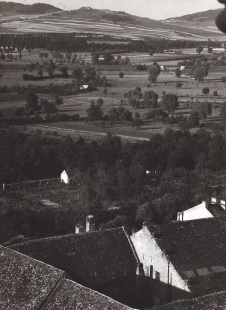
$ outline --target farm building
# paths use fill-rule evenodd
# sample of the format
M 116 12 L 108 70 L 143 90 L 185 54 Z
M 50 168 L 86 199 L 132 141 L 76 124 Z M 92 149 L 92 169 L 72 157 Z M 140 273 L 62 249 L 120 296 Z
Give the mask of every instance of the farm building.
M 87 90 L 89 87 L 89 85 L 85 85 L 85 84 L 81 86 L 80 89 L 81 90 Z
M 132 310 L 131 308 L 119 303 L 112 299 L 70 280 L 66 279 L 66 273 L 63 271 L 24 255 L 8 248 L 0 246 L 0 277 L 1 287 L 0 292 L 1 296 L 0 301 L 0 309 L 14 310 L 29 309 L 27 310 L 40 309 L 52 310 L 59 309 L 76 310 L 88 309 L 92 310 L 101 309 L 105 310 L 109 309 L 116 310 Z
M 11 246 L 10 248 L 28 256 L 65 271 L 67 276 L 73 281 L 99 292 L 121 303 L 133 308 L 140 308 L 147 307 L 152 305 L 152 300 L 149 295 L 143 296 L 142 283 L 143 275 L 139 273 L 140 268 L 140 264 L 129 237 L 124 228 L 119 228 L 100 231 L 92 231 L 92 222 L 93 218 L 88 217 L 86 227 L 91 232 L 67 235 L 27 241 L 22 243 Z
M 222 216 L 226 216 L 225 205 L 225 200 L 215 199 L 217 198 L 211 198 L 210 203 L 206 201 L 204 201 L 200 204 L 184 211 L 182 212 L 178 212 L 177 216 L 177 220 L 180 221 L 197 220 L 195 219 L 209 218 Z
M 61 173 L 61 174 L 60 178 L 62 183 L 69 184 L 75 179 L 76 173 L 76 169 L 67 169 L 65 170 Z
M 214 218 L 183 222 L 179 221 L 157 226 L 153 226 L 144 224 L 142 229 L 132 234 L 131 240 L 141 263 L 143 264 L 144 274 L 149 284 L 149 290 L 155 293 L 155 297 L 163 302 L 167 302 L 171 300 L 187 299 L 214 293 L 226 290 L 226 217 L 219 218 Z

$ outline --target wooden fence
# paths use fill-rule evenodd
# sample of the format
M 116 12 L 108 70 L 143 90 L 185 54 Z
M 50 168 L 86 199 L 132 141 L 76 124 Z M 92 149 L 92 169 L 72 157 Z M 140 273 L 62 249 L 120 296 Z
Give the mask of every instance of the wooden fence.
M 61 184 L 60 183 L 60 178 L 50 178 L 52 179 L 47 179 L 30 181 L 17 183 L 3 183 L 2 188 L 3 192 L 11 190 L 24 189 L 26 189 L 36 187 L 49 185 L 53 185 L 57 183 Z

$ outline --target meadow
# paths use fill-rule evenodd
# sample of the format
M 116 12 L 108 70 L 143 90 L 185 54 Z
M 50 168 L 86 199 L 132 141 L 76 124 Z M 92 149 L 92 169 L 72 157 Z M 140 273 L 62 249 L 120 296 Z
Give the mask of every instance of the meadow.
M 129 57 L 131 66 L 110 66 L 98 65 L 96 67 L 102 76 L 106 76 L 110 86 L 106 87 L 98 86 L 96 91 L 67 96 L 63 96 L 63 105 L 58 106 L 58 113 L 65 113 L 69 115 L 79 114 L 82 119 L 87 116 L 86 110 L 89 108 L 91 101 L 97 101 L 98 98 L 103 98 L 104 102 L 102 108 L 104 115 L 108 113 L 110 109 L 121 106 L 131 112 L 134 118 L 138 112 L 143 122 L 141 128 L 137 129 L 133 128 L 131 123 L 126 123 L 116 124 L 102 128 L 90 123 L 79 122 L 79 124 L 66 124 L 67 129 L 82 130 L 89 132 L 94 131 L 115 133 L 121 135 L 126 135 L 142 137 L 146 139 L 151 135 L 157 133 L 162 133 L 169 127 L 177 129 L 178 125 L 169 125 L 159 120 L 146 120 L 145 117 L 150 109 L 141 107 L 135 108 L 129 105 L 127 101 L 123 101 L 125 93 L 140 86 L 142 93 L 152 90 L 158 94 L 160 104 L 163 93 L 168 93 L 177 94 L 179 101 L 179 106 L 173 114 L 189 117 L 191 109 L 191 101 L 208 102 L 212 104 L 212 115 L 208 116 L 208 121 L 213 121 L 219 123 L 219 113 L 221 104 L 226 101 L 226 89 L 224 84 L 221 79 L 224 73 L 210 70 L 208 75 L 203 81 L 199 82 L 189 77 L 184 76 L 176 77 L 174 71 L 178 62 L 185 58 L 195 57 L 195 50 L 189 50 L 184 50 L 183 54 L 167 53 L 157 54 L 153 56 L 143 53 L 122 54 L 122 58 Z M 25 73 L 36 75 L 41 67 L 43 71 L 43 76 L 47 76 L 46 68 L 39 56 L 41 50 L 25 51 L 21 60 L 3 61 L 1 59 L 0 64 L 3 68 L 2 72 L 3 76 L 0 80 L 0 87 L 6 85 L 9 87 L 18 85 L 27 87 L 31 84 L 38 85 L 44 85 L 49 82 L 58 85 L 65 83 L 72 83 L 73 79 L 70 75 L 79 65 L 65 64 L 68 68 L 69 77 L 65 78 L 56 78 L 48 80 L 32 81 L 25 81 L 22 76 Z M 0 111 L 2 115 L 7 117 L 14 116 L 17 108 L 25 107 L 26 95 L 13 92 L 0 94 Z M 155 61 L 169 69 L 169 72 L 161 72 L 156 83 L 150 83 L 148 80 L 148 71 L 137 71 L 135 65 L 140 64 L 149 66 Z M 78 57 L 87 64 L 91 62 L 91 53 L 77 53 Z M 44 98 L 51 100 L 51 94 L 37 94 L 39 99 Z M 209 88 L 209 95 L 203 95 L 202 90 L 205 86 Z M 36 68 L 29 73 L 29 67 L 31 63 L 36 64 Z M 119 71 L 124 71 L 124 78 L 119 78 Z M 177 87 L 177 83 L 182 83 L 182 88 Z M 218 96 L 213 95 L 213 91 L 217 91 Z M 104 88 L 107 88 L 107 94 L 104 94 Z M 62 125 L 58 125 L 60 132 Z M 57 66 L 55 71 L 60 72 Z M 14 56 L 18 56 L 15 52 Z M 42 112 L 40 116 L 44 116 Z

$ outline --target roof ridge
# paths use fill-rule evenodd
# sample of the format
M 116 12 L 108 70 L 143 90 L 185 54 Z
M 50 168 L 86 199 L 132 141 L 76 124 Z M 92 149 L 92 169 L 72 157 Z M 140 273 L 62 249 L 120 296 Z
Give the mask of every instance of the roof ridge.
M 129 235 L 128 235 L 124 226 L 122 226 L 124 232 L 127 238 L 131 248 L 136 259 L 137 263 L 140 263 L 140 261 L 137 254 L 135 249 L 133 245 Z
M 46 305 L 48 302 L 48 301 L 52 296 L 53 295 L 56 293 L 60 286 L 62 286 L 65 279 L 66 274 L 64 273 L 62 276 L 56 283 L 48 295 L 44 300 L 38 309 L 38 310 L 42 310 L 46 309 Z
M 10 251 L 14 253 L 15 255 L 25 257 L 30 261 L 34 261 L 39 263 L 39 264 L 47 266 L 52 268 L 53 269 L 57 270 L 62 272 L 63 275 L 66 274 L 64 271 L 49 264 L 43 262 L 39 260 L 22 253 L 8 247 L 7 247 L 0 245 L 0 249 L 2 248 L 8 252 Z
M 62 239 L 61 238 L 73 236 L 81 236 L 95 234 L 107 231 L 115 231 L 121 229 L 123 229 L 123 227 L 117 227 L 115 228 L 111 228 L 102 230 L 98 230 L 90 232 L 86 232 L 78 234 L 72 233 L 63 235 L 51 236 L 52 237 L 39 238 L 26 241 L 19 243 L 17 243 L 8 247 L 8 248 L 12 249 L 17 246 L 19 245 L 20 246 L 24 245 L 31 244 L 38 241 L 58 240 Z
M 224 218 L 211 217 L 213 218 L 204 218 L 192 220 L 183 221 L 179 221 L 175 220 L 167 223 L 159 224 L 150 224 L 146 225 L 148 229 L 153 227 L 154 228 L 161 227 L 165 227 L 175 225 L 179 226 L 180 225 L 188 225 L 194 223 L 198 223 L 202 221 L 204 222 L 207 221 L 212 221 L 210 220 L 214 221 L 215 219 L 215 221 L 223 219 Z

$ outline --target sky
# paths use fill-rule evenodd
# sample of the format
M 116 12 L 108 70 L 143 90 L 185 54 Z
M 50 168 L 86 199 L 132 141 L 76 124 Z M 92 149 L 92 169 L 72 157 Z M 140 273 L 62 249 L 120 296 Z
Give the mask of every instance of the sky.
M 106 9 L 118 11 L 124 11 L 131 14 L 154 19 L 164 19 L 166 18 L 180 16 L 206 10 L 212 9 L 223 8 L 222 4 L 221 4 L 216 0 L 35 0 L 12 0 L 13 2 L 17 2 L 26 4 L 30 4 L 38 2 L 48 3 L 66 10 L 70 10 L 77 9 L 83 6 L 86 6 L 99 9 Z

